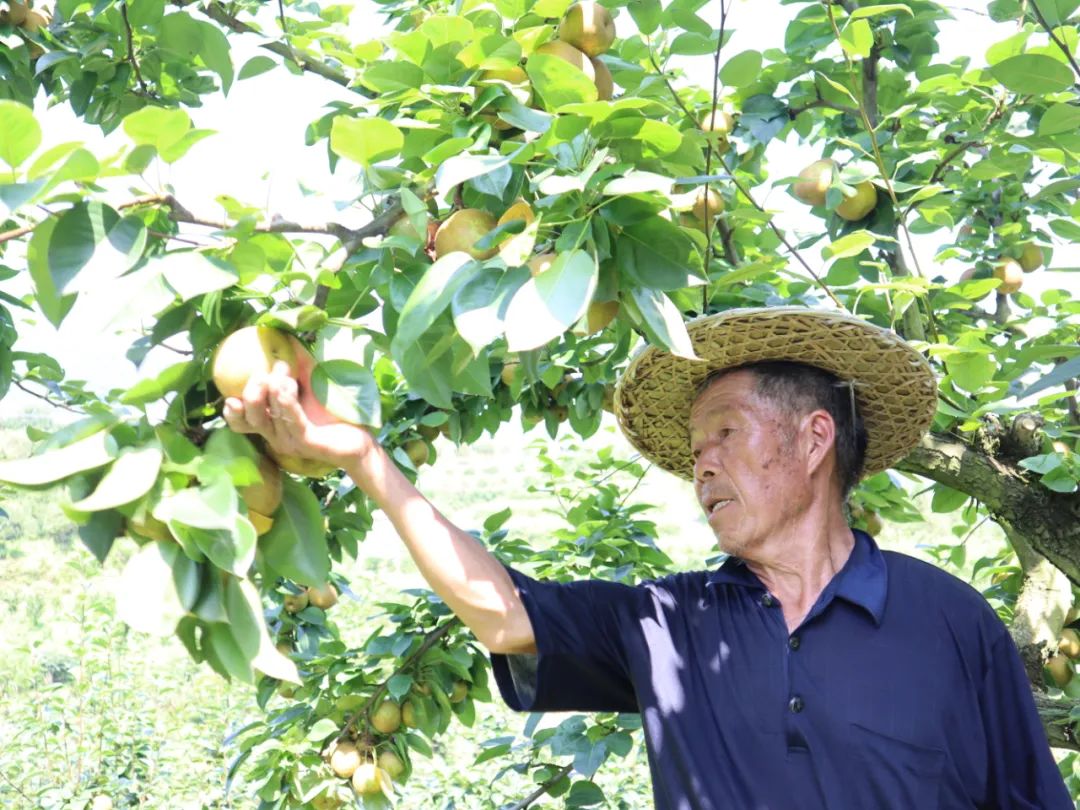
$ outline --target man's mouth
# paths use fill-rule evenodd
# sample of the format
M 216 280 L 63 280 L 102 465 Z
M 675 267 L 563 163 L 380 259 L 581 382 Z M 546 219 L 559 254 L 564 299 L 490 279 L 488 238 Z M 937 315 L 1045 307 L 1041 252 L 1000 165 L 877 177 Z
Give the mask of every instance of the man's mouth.
M 733 502 L 731 499 L 719 499 L 710 503 L 708 511 L 710 516 L 718 512 L 729 504 Z

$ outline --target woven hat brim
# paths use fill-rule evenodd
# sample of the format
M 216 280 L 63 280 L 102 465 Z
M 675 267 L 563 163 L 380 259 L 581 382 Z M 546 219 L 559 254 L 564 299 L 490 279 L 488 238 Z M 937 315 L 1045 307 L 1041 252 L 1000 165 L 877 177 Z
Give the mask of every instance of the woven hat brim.
M 892 332 L 848 314 L 795 307 L 733 309 L 690 321 L 686 326 L 699 361 L 680 358 L 653 346 L 645 346 L 630 362 L 616 387 L 614 408 L 618 423 L 631 444 L 653 463 L 685 479 L 693 480 L 693 462 L 689 442 L 689 415 L 698 388 L 713 371 L 760 361 L 781 360 L 814 365 L 854 384 L 856 400 L 869 436 L 863 475 L 870 475 L 885 470 L 907 455 L 928 430 L 937 408 L 937 381 L 926 359 Z

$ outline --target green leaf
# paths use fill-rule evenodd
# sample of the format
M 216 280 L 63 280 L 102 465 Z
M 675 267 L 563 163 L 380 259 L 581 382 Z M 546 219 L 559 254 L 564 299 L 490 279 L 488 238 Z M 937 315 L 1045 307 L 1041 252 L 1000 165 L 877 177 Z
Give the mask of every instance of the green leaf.
M 147 145 L 154 147 L 159 153 L 180 141 L 191 130 L 191 119 L 184 110 L 153 106 L 147 106 L 125 117 L 121 127 L 136 146 Z
M 739 53 L 728 60 L 720 70 L 719 76 L 721 81 L 725 86 L 738 88 L 747 87 L 759 79 L 763 60 L 760 52 L 753 50 L 749 50 Z
M 452 300 L 451 309 L 455 326 L 461 336 L 477 354 L 504 333 L 507 308 L 515 293 L 532 276 L 526 267 L 517 267 L 505 272 L 492 268 L 486 268 L 460 288 Z
M 442 257 L 429 267 L 408 298 L 402 309 L 392 344 L 395 352 L 400 352 L 426 332 L 450 303 L 458 290 L 479 272 L 480 266 L 468 253 L 455 251 Z
M 629 287 L 629 294 L 621 297 L 621 301 L 631 319 L 646 335 L 651 343 L 664 349 L 677 356 L 692 360 L 698 359 L 691 342 L 681 313 L 668 297 L 659 291 L 637 287 Z
M 37 305 L 53 326 L 59 326 L 76 301 L 76 295 L 61 296 L 58 292 L 49 268 L 48 256 L 49 246 L 58 221 L 55 217 L 44 220 L 35 230 L 27 248 L 27 262 L 31 278 L 34 284 L 34 291 Z
M 227 94 L 231 86 L 234 72 L 230 56 L 230 47 L 227 39 L 221 29 L 211 23 L 194 19 L 185 12 L 178 12 L 166 16 L 162 19 L 157 44 L 161 49 L 171 52 L 188 62 L 193 62 L 197 56 L 207 68 L 220 76 L 223 93 Z
M 426 80 L 425 74 L 419 66 L 403 61 L 393 61 L 391 62 L 377 62 L 365 68 L 359 77 L 359 82 L 366 87 L 379 93 L 391 93 L 419 88 Z
M 1055 135 L 1061 135 L 1068 132 L 1076 132 L 1080 127 L 1080 109 L 1069 104 L 1059 103 L 1050 106 L 1048 110 L 1042 113 L 1042 117 L 1039 121 L 1039 134 L 1044 136 Z
M 567 808 L 591 807 L 601 804 L 606 800 L 602 789 L 591 781 L 580 781 L 573 783 L 564 802 Z
M 187 301 L 210 292 L 227 289 L 237 284 L 240 280 L 239 274 L 230 266 L 226 266 L 224 261 L 201 252 L 184 250 L 171 252 L 160 258 L 156 263 L 156 268 L 166 283 L 176 294 L 180 301 Z
M 1053 57 L 1037 54 L 1022 54 L 1004 60 L 989 68 L 991 75 L 1007 88 L 1015 93 L 1038 95 L 1066 90 L 1073 84 L 1073 74 L 1069 67 Z
M 662 9 L 659 0 L 634 0 L 628 4 L 627 8 L 640 33 L 647 36 L 653 33 L 660 24 L 662 16 Z
M 208 529 L 190 526 L 174 521 L 169 523 L 170 529 L 186 548 L 195 547 L 218 568 L 238 576 L 245 576 L 254 560 L 257 540 L 256 530 L 247 518 L 235 513 L 230 527 Z
M 640 286 L 660 290 L 674 290 L 694 285 L 701 277 L 703 262 L 695 243 L 684 230 L 660 216 L 653 216 L 640 222 L 627 226 L 616 243 L 616 260 L 620 271 L 627 279 Z
M 640 194 L 654 192 L 669 196 L 672 192 L 674 181 L 669 177 L 647 171 L 631 170 L 624 175 L 610 180 L 602 190 L 602 194 L 614 196 L 629 194 Z
M 857 256 L 873 245 L 876 239 L 874 234 L 866 230 L 859 230 L 848 234 L 836 240 L 822 249 L 822 256 L 826 259 L 837 259 Z
M 47 255 L 49 268 L 54 284 L 61 294 L 77 293 L 102 287 L 120 277 L 138 262 L 146 245 L 147 233 L 142 221 L 134 216 L 121 218 L 115 210 L 99 202 L 94 201 L 77 204 L 60 215 L 49 242 Z
M 369 166 L 374 163 L 398 155 L 404 143 L 404 137 L 401 131 L 390 122 L 382 118 L 351 118 L 344 116 L 336 116 L 331 127 L 330 144 L 332 151 L 363 166 Z
M 228 578 L 225 589 L 225 604 L 232 635 L 240 651 L 250 663 L 251 667 L 271 677 L 295 683 L 301 682 L 296 666 L 290 659 L 277 650 L 266 627 L 263 608 L 258 592 L 250 581 L 240 578 Z
M 555 111 L 563 105 L 597 100 L 597 88 L 594 82 L 582 71 L 565 61 L 552 55 L 539 53 L 533 55 L 527 60 L 526 69 L 534 90 L 541 98 L 546 110 Z
M 994 359 L 987 354 L 972 352 L 958 352 L 947 355 L 944 359 L 945 367 L 955 383 L 964 390 L 973 393 L 980 391 L 993 377 L 997 369 Z
M 189 487 L 163 497 L 154 508 L 153 516 L 169 524 L 175 533 L 180 527 L 191 527 L 208 530 L 221 530 L 233 532 L 239 507 L 237 493 L 228 474 L 223 469 L 218 461 L 200 466 L 199 475 L 209 479 L 198 487 Z
M 59 481 L 77 473 L 99 468 L 111 462 L 117 455 L 116 442 L 108 432 L 99 431 L 66 446 L 23 459 L 0 461 L 0 482 L 21 486 L 39 486 Z
M 241 68 L 237 75 L 237 80 L 242 80 L 256 76 L 266 72 L 274 68 L 277 64 L 274 60 L 267 56 L 261 55 L 256 55 L 248 60 Z
M 149 492 L 157 478 L 163 458 L 163 453 L 157 442 L 140 447 L 125 448 L 112 464 L 93 492 L 86 497 L 71 504 L 72 509 L 84 512 L 92 512 L 115 508 L 133 501 Z
M 380 390 L 370 370 L 353 361 L 342 359 L 334 359 L 318 363 L 311 372 L 311 387 L 316 396 L 329 412 L 338 418 L 351 423 L 376 428 L 381 426 Z
M 540 347 L 564 332 L 584 315 L 595 292 L 598 281 L 598 268 L 595 257 L 583 250 L 573 250 L 559 254 L 550 267 L 524 283 L 513 296 L 506 311 L 506 338 L 509 351 L 525 351 Z
M 316 742 L 325 740 L 331 735 L 336 733 L 340 730 L 337 723 L 330 718 L 324 717 L 316 722 L 314 726 L 309 730 L 306 739 L 312 742 Z
M 267 565 L 276 573 L 304 585 L 317 586 L 326 583 L 331 564 L 318 500 L 308 487 L 288 476 L 283 476 L 283 502 L 275 514 L 272 529 L 260 538 L 259 547 Z
M 172 634 L 178 622 L 187 612 L 190 594 L 197 591 L 199 574 L 197 566 L 183 554 L 179 546 L 174 543 L 154 541 L 143 546 L 127 561 L 116 585 L 116 612 L 120 619 L 137 631 L 161 637 Z
M 881 4 L 861 7 L 852 11 L 850 19 L 856 20 L 893 13 L 904 13 L 914 17 L 914 13 L 908 5 L 903 3 L 893 3 L 891 4 Z
M 1017 400 L 1025 399 L 1043 390 L 1060 385 L 1064 386 L 1065 382 L 1075 377 L 1080 377 L 1080 356 L 1076 356 L 1057 366 L 1052 370 L 1017 394 Z
M 510 165 L 511 156 L 462 154 L 448 159 L 439 166 L 435 176 L 436 190 L 439 195 L 447 195 L 457 186 L 465 182 L 497 171 Z
M 41 141 L 41 129 L 34 116 L 31 108 L 19 102 L 3 99 L 0 103 L 0 157 L 8 166 L 15 168 L 22 164 L 38 147 Z
M 852 19 L 841 32 L 839 41 L 845 53 L 854 58 L 865 58 L 869 57 L 873 44 L 873 34 L 869 23 L 865 20 Z
M 184 387 L 187 383 L 192 382 L 200 369 L 194 361 L 184 361 L 165 368 L 155 377 L 141 380 L 121 395 L 119 402 L 128 405 L 141 406 L 154 401 L 162 399 L 166 394 Z

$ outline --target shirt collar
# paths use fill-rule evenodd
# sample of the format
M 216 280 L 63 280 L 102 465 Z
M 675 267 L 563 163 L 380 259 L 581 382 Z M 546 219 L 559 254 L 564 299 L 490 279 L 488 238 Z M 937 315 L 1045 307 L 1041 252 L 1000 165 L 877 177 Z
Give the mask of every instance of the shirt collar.
M 883 555 L 872 537 L 861 530 L 853 529 L 855 543 L 851 553 L 841 570 L 827 586 L 825 596 L 831 590 L 832 596 L 842 598 L 865 609 L 874 620 L 875 624 L 880 626 L 885 606 L 887 593 L 887 569 Z M 741 559 L 731 556 L 708 575 L 707 585 L 732 585 L 764 589 L 763 584 Z

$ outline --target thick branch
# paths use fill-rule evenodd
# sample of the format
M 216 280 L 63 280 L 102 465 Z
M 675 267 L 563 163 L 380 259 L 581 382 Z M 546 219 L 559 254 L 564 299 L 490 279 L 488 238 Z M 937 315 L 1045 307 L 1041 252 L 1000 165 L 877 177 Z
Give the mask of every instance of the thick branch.
M 1070 713 L 1080 705 L 1074 701 L 1063 698 L 1052 698 L 1044 693 L 1036 691 L 1034 695 L 1035 703 L 1051 746 L 1058 748 L 1073 750 L 1080 750 L 1080 746 L 1074 726 L 1074 721 L 1070 719 Z
M 944 434 L 927 434 L 920 443 L 897 467 L 902 470 L 921 475 L 978 498 L 985 506 L 992 517 L 1007 533 L 1021 537 L 1037 553 L 1045 557 L 1074 583 L 1080 584 L 1080 493 L 1056 493 L 1042 486 L 1011 461 L 995 457 L 986 451 Z

